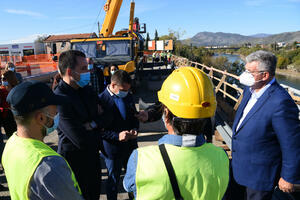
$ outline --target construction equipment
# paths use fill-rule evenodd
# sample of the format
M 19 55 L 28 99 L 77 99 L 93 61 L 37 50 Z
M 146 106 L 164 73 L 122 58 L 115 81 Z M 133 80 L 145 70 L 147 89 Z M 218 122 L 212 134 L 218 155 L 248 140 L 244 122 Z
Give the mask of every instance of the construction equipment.
M 138 66 L 143 55 L 144 45 L 144 40 L 141 34 L 146 32 L 146 26 L 144 23 L 141 29 L 138 18 L 134 18 L 134 14 L 135 2 L 132 0 L 131 2 L 129 24 L 129 28 L 124 30 L 118 31 L 113 35 L 114 26 L 118 16 L 120 8 L 122 4 L 122 0 L 107 0 L 104 9 L 106 11 L 106 15 L 100 31 L 98 38 L 82 39 L 71 40 L 72 49 L 79 50 L 85 53 L 87 57 L 91 57 L 96 65 L 101 65 L 105 67 L 104 72 L 104 76 L 109 76 L 107 66 L 112 65 L 118 65 L 119 69 L 125 70 L 132 75 L 134 74 Z

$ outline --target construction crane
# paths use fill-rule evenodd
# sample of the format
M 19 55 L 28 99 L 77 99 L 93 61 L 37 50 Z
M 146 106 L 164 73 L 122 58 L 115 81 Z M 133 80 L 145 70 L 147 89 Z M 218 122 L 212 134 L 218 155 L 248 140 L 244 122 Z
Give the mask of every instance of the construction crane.
M 92 58 L 95 64 L 98 65 L 106 66 L 111 64 L 116 65 L 121 69 L 126 71 L 134 77 L 135 72 L 141 57 L 143 56 L 144 44 L 144 40 L 141 34 L 146 32 L 146 26 L 144 23 L 141 28 L 140 26 L 138 18 L 134 18 L 135 1 L 131 0 L 129 23 L 129 28 L 117 32 L 113 34 L 114 27 L 119 14 L 120 8 L 122 4 L 122 0 L 107 0 L 106 4 L 104 5 L 104 9 L 106 13 L 104 21 L 101 29 L 99 33 L 99 37 L 95 38 L 83 39 L 79 39 L 71 40 L 72 49 L 80 50 L 86 54 L 86 56 Z M 104 70 L 104 75 L 107 77 L 108 73 L 107 67 Z

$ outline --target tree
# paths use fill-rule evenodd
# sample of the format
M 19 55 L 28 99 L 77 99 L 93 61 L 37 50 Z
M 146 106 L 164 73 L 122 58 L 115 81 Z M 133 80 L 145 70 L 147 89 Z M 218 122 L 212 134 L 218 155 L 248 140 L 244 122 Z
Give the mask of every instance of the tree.
M 158 33 L 156 29 L 155 31 L 155 35 L 154 39 L 155 41 L 159 40 Z
M 49 35 L 39 35 L 35 41 L 33 42 L 38 43 L 43 43 L 46 38 L 47 40 L 48 36 Z
M 277 67 L 280 69 L 286 69 L 288 64 L 289 64 L 289 59 L 285 57 L 279 56 L 278 55 L 277 62 Z
M 147 31 L 146 42 L 145 46 L 148 51 L 148 41 L 150 41 L 150 37 L 148 32 Z

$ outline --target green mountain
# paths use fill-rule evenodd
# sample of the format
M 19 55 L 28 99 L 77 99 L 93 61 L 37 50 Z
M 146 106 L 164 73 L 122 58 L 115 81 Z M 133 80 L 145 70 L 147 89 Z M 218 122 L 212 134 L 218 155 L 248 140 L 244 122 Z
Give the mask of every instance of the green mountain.
M 238 34 L 231 33 L 215 32 L 217 33 L 209 32 L 200 32 L 191 38 L 181 41 L 185 44 L 191 44 L 197 46 L 226 46 L 242 44 L 246 43 L 257 44 L 268 44 L 276 42 L 279 42 L 292 43 L 295 41 L 300 41 L 300 31 L 296 31 L 298 32 L 289 32 L 271 35 L 263 34 L 258 34 L 251 36 L 246 36 Z

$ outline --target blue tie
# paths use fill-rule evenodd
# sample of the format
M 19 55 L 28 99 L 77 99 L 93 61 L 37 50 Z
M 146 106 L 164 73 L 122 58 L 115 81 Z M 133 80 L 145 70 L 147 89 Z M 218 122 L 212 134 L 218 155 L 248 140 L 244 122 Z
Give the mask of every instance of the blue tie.
M 125 105 L 123 99 L 116 96 L 114 96 L 114 100 L 119 110 L 121 115 L 124 120 L 126 119 L 126 110 Z

